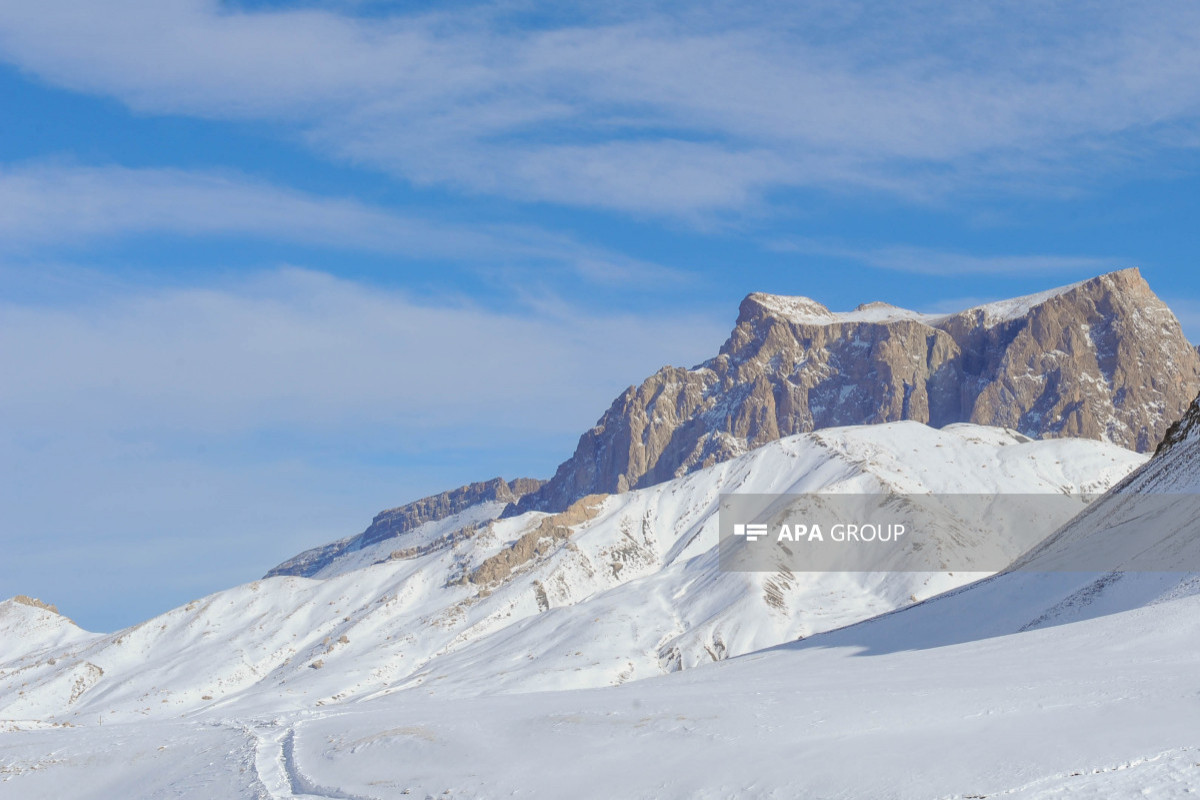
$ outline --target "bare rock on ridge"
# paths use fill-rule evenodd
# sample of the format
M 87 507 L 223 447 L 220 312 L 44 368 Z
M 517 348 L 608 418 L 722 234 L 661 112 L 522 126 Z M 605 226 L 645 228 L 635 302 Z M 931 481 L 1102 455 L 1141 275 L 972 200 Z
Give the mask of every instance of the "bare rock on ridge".
M 1106 441 L 1143 452 L 1151 451 L 1200 390 L 1200 355 L 1186 339 L 1174 314 L 1152 291 L 1136 269 L 1126 269 L 1056 290 L 943 315 L 921 314 L 881 303 L 864 304 L 851 312 L 835 313 L 811 299 L 753 293 L 742 301 L 736 326 L 716 357 L 692 369 L 667 367 L 620 395 L 595 426 L 581 437 L 575 453 L 542 488 L 525 495 L 508 513 L 530 510 L 560 511 L 589 494 L 621 492 L 669 480 L 782 437 L 827 427 L 915 420 L 939 427 L 959 421 L 1007 427 L 1032 437 L 1082 437 Z
M 539 488 L 544 481 L 526 478 L 520 478 L 507 482 L 500 477 L 488 481 L 474 483 L 452 490 L 420 499 L 408 504 L 381 512 L 375 516 L 370 526 L 360 534 L 305 551 L 270 570 L 265 577 L 288 576 L 311 576 L 343 553 L 354 551 L 400 535 L 425 523 L 443 519 L 480 503 L 493 502 L 512 504 L 518 502 L 522 496 Z

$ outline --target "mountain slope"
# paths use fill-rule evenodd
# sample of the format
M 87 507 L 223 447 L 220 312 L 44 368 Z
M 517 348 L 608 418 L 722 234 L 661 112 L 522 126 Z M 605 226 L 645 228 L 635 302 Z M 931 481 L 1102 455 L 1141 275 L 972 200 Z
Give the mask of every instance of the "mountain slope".
M 1200 597 L 1192 596 L 1057 627 L 925 649 L 870 651 L 828 636 L 659 678 L 602 689 L 445 699 L 405 691 L 329 708 L 217 706 L 173 720 L 140 719 L 124 726 L 81 720 L 77 728 L 0 733 L 0 797 L 78 800 L 118 797 L 241 798 L 341 797 L 392 800 L 415 797 L 649 798 L 699 800 L 738 797 L 891 798 L 895 800 L 998 798 L 1017 800 L 1187 798 L 1200 786 L 1200 734 L 1195 723 L 1200 674 Z M 902 632 L 917 608 L 878 621 Z
M 716 357 L 692 369 L 667 367 L 617 398 L 546 485 L 520 499 L 519 510 L 562 510 L 582 496 L 649 486 L 728 459 L 780 437 L 835 426 L 914 420 L 940 427 L 958 421 L 1013 428 L 1031 437 L 1086 437 L 1150 452 L 1200 390 L 1200 357 L 1185 338 L 1177 320 L 1133 268 L 1051 291 L 946 315 L 925 315 L 876 302 L 839 314 L 807 298 L 752 294 L 743 301 L 735 329 Z
M 448 694 L 602 686 L 689 668 L 863 619 L 958 586 L 972 575 L 910 572 L 829 574 L 737 573 L 719 571 L 716 510 L 721 492 L 1071 492 L 1103 490 L 1141 463 L 1144 457 L 1107 444 L 1083 440 L 1032 441 L 1012 432 L 963 424 L 938 430 L 912 422 L 821 431 L 785 439 L 680 479 L 623 495 L 587 497 L 560 514 L 533 513 L 481 523 L 475 507 L 332 559 L 311 579 L 280 576 L 216 594 L 122 632 L 0 663 L 0 718 L 76 720 L 99 712 L 114 720 L 178 714 L 204 708 L 273 709 L 338 704 L 404 688 Z M 940 530 L 950 544 L 964 532 L 955 524 Z
M 75 643 L 96 637 L 77 626 L 69 619 L 59 614 L 55 607 L 23 595 L 0 602 L 0 642 L 4 645 L 0 652 L 4 661 L 20 658 L 67 644 Z
M 853 646 L 824 645 L 759 653 L 703 669 L 603 690 L 467 698 L 453 702 L 406 692 L 357 705 L 342 714 L 280 720 L 275 736 L 290 736 L 293 771 L 314 787 L 334 787 L 348 795 L 382 798 L 417 796 L 480 798 L 496 796 L 686 798 L 772 797 L 889 798 L 900 800 L 1003 798 L 1017 800 L 1187 798 L 1200 786 L 1200 734 L 1194 721 L 1200 685 L 1200 602 L 1194 597 L 1074 624 L 941 648 L 863 656 Z M 902 630 L 908 612 L 900 612 L 891 625 Z
M 439 700 L 407 692 L 373 699 L 337 716 L 283 720 L 294 772 L 310 785 L 384 798 L 445 792 L 467 799 L 519 791 L 530 796 L 713 798 L 736 796 L 944 798 L 1189 797 L 1200 787 L 1200 735 L 1194 722 L 1200 693 L 1200 532 L 1195 514 L 1164 515 L 1160 505 L 1139 506 L 1138 498 L 1194 497 L 1200 487 L 1200 401 L 1196 402 L 1154 457 L 1009 571 L 910 607 L 842 629 L 685 673 L 607 690 Z M 1173 571 L 1121 571 L 1092 574 L 1063 571 L 1074 554 L 1082 562 L 1098 551 L 1120 553 L 1130 520 L 1139 524 L 1143 543 L 1172 542 L 1178 561 Z M 520 731 L 520 747 L 506 745 L 510 731 Z
M 820 647 L 850 645 L 871 652 L 928 648 L 1056 626 L 1127 612 L 1152 617 L 1159 605 L 1200 595 L 1200 401 L 1198 397 L 1164 440 L 1155 457 L 1128 476 L 1052 536 L 1000 574 L 924 602 L 897 615 L 889 615 L 828 634 L 812 644 Z
M 360 534 L 307 550 L 271 569 L 265 577 L 288 576 L 311 576 L 335 560 L 386 540 L 393 539 L 427 523 L 438 522 L 471 510 L 473 519 L 483 522 L 498 517 L 505 507 L 516 502 L 524 495 L 539 488 L 543 482 L 538 480 L 522 478 L 511 481 L 496 478 L 489 481 L 475 483 L 415 501 L 377 514 L 369 527 Z

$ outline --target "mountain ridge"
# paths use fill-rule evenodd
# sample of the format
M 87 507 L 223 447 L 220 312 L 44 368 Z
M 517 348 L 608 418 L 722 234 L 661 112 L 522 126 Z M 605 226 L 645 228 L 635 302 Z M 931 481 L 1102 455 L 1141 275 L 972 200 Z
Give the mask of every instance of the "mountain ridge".
M 667 366 L 619 395 L 548 481 L 498 478 L 433 495 L 378 514 L 363 533 L 307 550 L 273 568 L 266 576 L 312 576 L 347 552 L 402 535 L 425 522 L 445 519 L 473 505 L 499 503 L 463 522 L 482 525 L 489 516 L 508 518 L 529 511 L 562 512 L 583 497 L 652 486 L 732 458 L 786 436 L 839 426 L 913 420 L 937 427 L 963 422 L 1009 428 L 1032 438 L 1084 437 L 1148 453 L 1169 436 L 1168 425 L 1181 418 L 1200 389 L 1200 351 L 1188 343 L 1172 311 L 1156 296 L 1135 267 L 1048 290 L 945 313 L 920 313 L 877 300 L 837 313 L 812 298 L 752 292 L 741 301 L 733 330 L 715 357 L 691 368 Z
M 100 712 L 113 722 L 192 712 L 213 706 L 313 708 L 395 691 L 461 695 L 604 686 L 690 669 L 863 619 L 945 591 L 973 579 L 973 572 L 879 571 L 885 561 L 865 562 L 857 573 L 736 572 L 720 569 L 718 510 L 722 493 L 1014 493 L 1091 495 L 1103 491 L 1144 461 L 1144 456 L 1088 440 L 1033 441 L 1012 431 L 963 424 L 937 429 L 909 421 L 799 434 L 667 483 L 619 495 L 582 499 L 574 512 L 488 520 L 482 504 L 409 530 L 399 551 L 389 538 L 342 554 L 310 577 L 275 577 L 218 592 L 111 635 L 85 633 L 40 607 L 0 603 L 15 612 L 11 629 L 0 623 L 0 719 L 80 720 Z M 961 550 L 985 534 L 990 542 L 1010 548 L 1007 533 L 948 516 L 930 528 L 929 546 Z M 10 654 L 5 634 L 18 637 L 33 617 L 46 620 L 46 637 Z
M 622 393 L 578 443 L 574 453 L 541 488 L 522 497 L 506 514 L 529 510 L 560 511 L 581 496 L 649 486 L 735 456 L 780 437 L 830 427 L 911 419 L 938 427 L 960 421 L 1011 428 L 1034 438 L 1077 436 L 1105 441 L 1149 453 L 1200 390 L 1200 354 L 1186 339 L 1175 316 L 1133 267 L 1051 290 L 944 314 L 923 314 L 875 301 L 850 312 L 834 312 L 810 298 L 751 293 L 742 302 L 734 329 L 715 357 L 690 369 L 668 366 Z
M 399 536 L 427 522 L 437 522 L 484 503 L 499 503 L 501 510 L 519 500 L 521 496 L 540 487 L 544 481 L 528 478 L 519 478 L 509 481 L 499 477 L 487 481 L 472 483 L 434 495 L 427 496 L 397 507 L 379 512 L 373 519 L 371 525 L 361 533 L 306 550 L 271 569 L 263 578 L 282 576 L 310 576 L 344 554 Z

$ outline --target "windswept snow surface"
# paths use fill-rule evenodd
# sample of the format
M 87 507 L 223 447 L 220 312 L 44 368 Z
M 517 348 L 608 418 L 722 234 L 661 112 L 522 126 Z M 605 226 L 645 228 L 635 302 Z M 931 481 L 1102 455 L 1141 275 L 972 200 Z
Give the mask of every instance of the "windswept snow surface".
M 1006 574 L 898 612 L 796 643 L 782 643 L 874 616 L 957 586 L 970 577 L 910 573 L 797 575 L 774 606 L 763 592 L 772 575 L 721 573 L 716 569 L 716 506 L 720 492 L 934 491 L 963 493 L 1101 491 L 1141 464 L 1145 458 L 1102 443 L 1072 440 L 1033 442 L 1006 431 L 959 424 L 939 431 L 913 422 L 825 431 L 781 440 L 732 461 L 647 490 L 585 501 L 586 513 L 555 546 L 488 588 L 459 580 L 548 518 L 540 513 L 499 521 L 464 538 L 443 540 L 426 530 L 416 552 L 368 566 L 350 563 L 318 580 L 279 577 L 223 592 L 116 634 L 0 660 L 0 721 L 1 797 L 696 797 L 818 797 L 1125 796 L 1149 786 L 1166 798 L 1199 781 L 1200 607 L 1180 575 L 1088 612 L 1063 603 L 1097 576 Z

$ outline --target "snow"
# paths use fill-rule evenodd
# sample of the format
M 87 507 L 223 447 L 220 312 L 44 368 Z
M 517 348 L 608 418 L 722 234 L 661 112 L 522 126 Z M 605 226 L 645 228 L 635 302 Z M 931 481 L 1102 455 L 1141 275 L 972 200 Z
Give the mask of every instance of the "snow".
M 392 553 L 401 548 L 428 547 L 468 525 L 482 525 L 498 518 L 506 506 L 506 502 L 484 502 L 469 507 L 457 513 L 438 520 L 424 523 L 398 537 L 392 537 L 360 549 L 343 553 L 315 573 L 313 577 L 324 578 L 373 565 L 389 558 Z
M 0 643 L 4 643 L 0 655 L 0 663 L 25 657 L 45 651 L 95 638 L 95 634 L 84 631 L 67 618 L 26 598 L 18 597 L 0 602 Z
M 1200 732 L 1194 724 L 1200 681 L 1200 604 L 1188 597 L 1149 609 L 1113 615 L 1058 628 L 938 646 L 917 639 L 908 649 L 872 652 L 870 632 L 850 641 L 817 639 L 661 678 L 605 689 L 440 699 L 404 692 L 341 707 L 244 717 L 208 712 L 179 720 L 0 735 L 0 797 L 391 798 L 575 797 L 588 798 L 864 797 L 915 798 L 1185 797 L 1200 784 Z M 887 618 L 898 628 L 912 610 Z
M 547 515 L 503 519 L 478 536 L 436 550 L 442 530 L 422 533 L 429 553 L 379 564 L 344 563 L 321 579 L 275 578 L 222 592 L 112 636 L 75 638 L 10 657 L 11 630 L 0 641 L 0 798 L 144 796 L 258 798 L 321 797 L 895 797 L 1181 797 L 1200 786 L 1200 731 L 1194 723 L 1200 689 L 1200 579 L 1177 573 L 1088 574 L 1013 570 L 955 590 L 968 577 L 904 573 L 794 576 L 785 613 L 770 610 L 761 599 L 765 576 L 716 571 L 715 503 L 723 491 L 1094 491 L 1114 484 L 1146 460 L 1108 444 L 1072 440 L 1032 441 L 1010 431 L 961 424 L 938 430 L 913 423 L 895 423 L 794 436 L 666 484 L 609 498 L 555 550 L 485 596 L 448 579 L 498 550 Z M 1196 488 L 1195 442 L 1186 441 L 1132 475 L 1120 491 Z M 1110 494 L 1055 538 L 1060 549 L 1104 547 Z M 91 664 L 102 671 L 73 701 L 68 698 Z M 679 672 L 660 660 L 664 642 L 677 650 Z M 540 608 L 532 582 L 542 585 L 550 608 Z
M 934 328 L 950 317 L 962 315 L 979 315 L 986 326 L 990 327 L 1025 316 L 1033 308 L 1078 287 L 1080 282 L 1037 293 L 979 305 L 954 313 L 925 313 L 902 308 L 878 301 L 861 305 L 852 311 L 834 312 L 818 302 L 804 296 L 786 296 L 757 293 L 752 296 L 765 309 L 792 322 L 807 324 L 887 323 L 908 320 Z
M 1025 316 L 1033 308 L 1080 286 L 1084 282 L 1079 282 L 1024 296 L 997 301 L 976 306 L 961 312 L 967 314 L 978 313 L 983 317 L 986 325 L 991 326 Z
M 220 592 L 116 634 L 79 639 L 57 649 L 0 658 L 0 719 L 87 720 L 103 712 L 110 720 L 170 716 L 246 699 L 281 708 L 331 705 L 380 693 L 417 688 L 452 695 L 606 686 L 690 668 L 868 618 L 959 585 L 973 577 L 966 573 L 730 573 L 718 569 L 717 507 L 721 492 L 1093 492 L 1102 491 L 1145 460 L 1114 446 L 1082 440 L 1031 441 L 1012 432 L 963 424 L 937 430 L 912 421 L 867 427 L 833 429 L 784 439 L 724 463 L 657 486 L 603 499 L 593 519 L 576 524 L 569 539 L 520 568 L 498 585 L 476 586 L 461 579 L 547 518 L 541 512 L 490 522 L 465 539 L 449 536 L 454 525 L 486 519 L 494 509 L 484 509 L 420 528 L 381 546 L 390 552 L 403 547 L 412 556 L 390 559 L 379 547 L 350 554 L 327 566 L 318 579 L 271 578 Z

